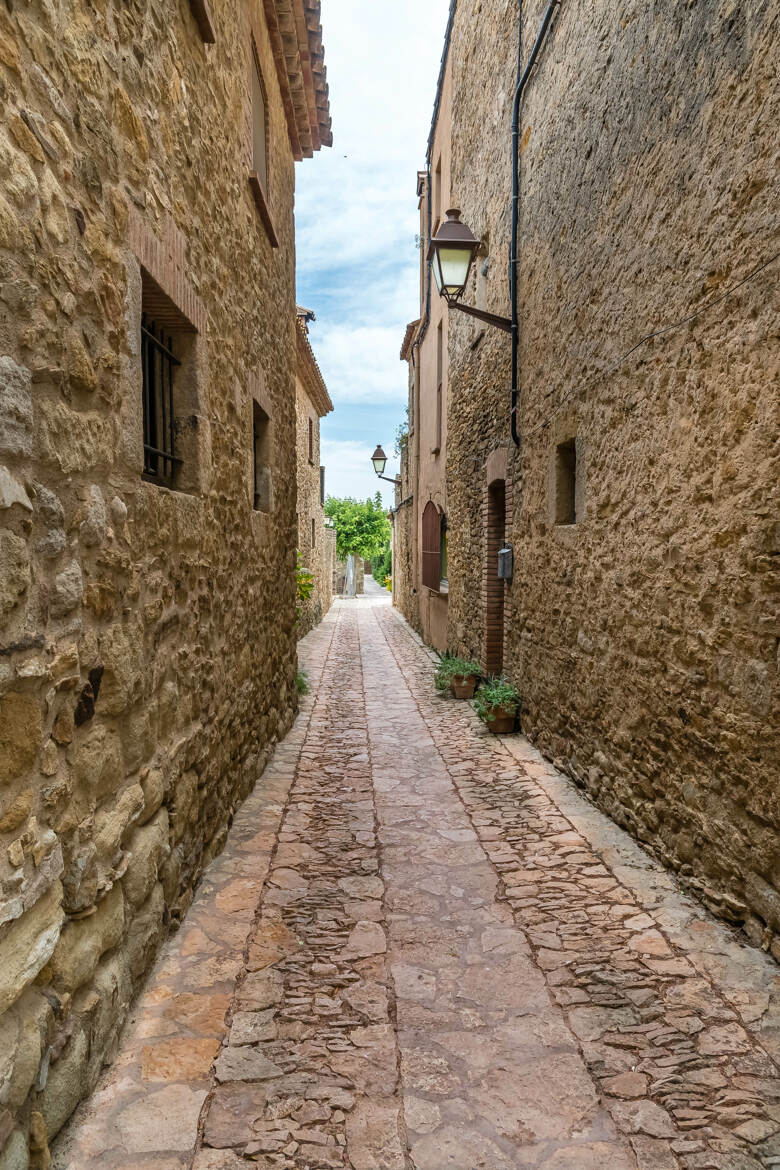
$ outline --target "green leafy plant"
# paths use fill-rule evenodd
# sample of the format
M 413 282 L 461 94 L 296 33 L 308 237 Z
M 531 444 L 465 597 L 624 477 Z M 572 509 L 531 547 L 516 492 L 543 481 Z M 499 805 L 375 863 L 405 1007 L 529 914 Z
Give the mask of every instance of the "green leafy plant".
M 495 718 L 494 709 L 501 708 L 509 714 L 516 714 L 520 704 L 520 695 L 515 686 L 504 676 L 498 676 L 487 680 L 476 692 L 474 703 L 476 712 L 480 719 L 487 722 Z
M 305 695 L 309 693 L 309 683 L 305 672 L 299 669 L 296 674 L 296 678 L 295 682 L 298 695 Z
M 296 594 L 299 603 L 307 600 L 312 596 L 315 586 L 315 577 L 313 571 L 303 566 L 300 551 L 297 555 L 296 576 Z M 301 603 L 296 606 L 296 622 L 300 619 L 302 608 Z
M 325 504 L 325 514 L 333 520 L 337 542 L 337 556 L 341 561 L 351 553 L 367 560 L 379 555 L 389 544 L 391 531 L 389 522 L 382 503 L 381 493 L 377 492 L 373 500 L 369 499 L 363 502 L 350 498 L 328 497 Z
M 392 557 L 390 541 L 388 540 L 383 548 L 376 556 L 372 558 L 371 564 L 372 574 L 375 580 L 380 584 L 384 582 L 387 577 L 391 575 L 392 567 Z
M 436 668 L 434 679 L 436 690 L 445 691 L 449 688 L 452 676 L 461 676 L 480 675 L 481 667 L 477 662 L 446 653 L 441 658 Z

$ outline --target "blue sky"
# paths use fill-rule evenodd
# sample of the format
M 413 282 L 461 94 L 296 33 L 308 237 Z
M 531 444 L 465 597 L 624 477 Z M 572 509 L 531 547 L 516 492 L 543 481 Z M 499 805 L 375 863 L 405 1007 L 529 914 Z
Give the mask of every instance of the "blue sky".
M 396 428 L 403 420 L 407 397 L 407 366 L 398 359 L 406 324 L 417 317 L 419 267 L 416 174 L 423 165 L 450 0 L 324 0 L 321 8 L 335 146 L 297 165 L 296 217 L 297 235 L 297 301 L 315 311 L 317 319 L 310 327 L 310 339 L 336 408 L 322 423 L 322 453 L 328 494 L 365 498 L 381 486 L 386 504 L 392 502 L 392 486 L 376 480 L 368 460 L 377 442 L 381 442 L 390 457 L 386 474 L 394 474 L 398 465 L 392 454 Z

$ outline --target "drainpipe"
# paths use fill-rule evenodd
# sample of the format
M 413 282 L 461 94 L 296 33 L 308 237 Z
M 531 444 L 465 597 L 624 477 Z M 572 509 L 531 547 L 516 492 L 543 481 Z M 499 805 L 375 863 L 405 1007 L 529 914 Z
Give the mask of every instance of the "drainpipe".
M 518 376 L 519 327 L 517 296 L 518 234 L 520 182 L 519 169 L 519 139 L 520 117 L 523 92 L 545 38 L 555 10 L 560 0 L 550 0 L 527 65 L 522 70 L 522 32 L 523 0 L 519 0 L 518 45 L 518 80 L 514 98 L 512 124 L 512 185 L 510 263 L 511 343 L 511 404 L 510 409 L 511 437 L 516 447 L 520 442 L 517 426 L 517 414 L 519 393 Z

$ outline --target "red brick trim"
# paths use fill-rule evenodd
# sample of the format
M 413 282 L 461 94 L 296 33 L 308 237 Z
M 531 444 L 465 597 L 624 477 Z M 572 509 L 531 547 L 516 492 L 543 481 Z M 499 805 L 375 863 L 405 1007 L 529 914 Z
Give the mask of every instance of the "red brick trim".
M 490 673 L 506 670 L 508 658 L 508 633 L 511 623 L 512 601 L 511 584 L 497 578 L 497 553 L 500 545 L 511 537 L 512 487 L 508 477 L 508 448 L 496 448 L 486 459 L 482 506 L 482 527 L 485 534 L 481 597 L 483 621 L 482 656 L 483 669 Z M 503 515 L 499 515 L 491 505 L 491 487 L 495 490 L 503 483 L 504 493 Z
M 128 242 L 137 259 L 163 291 L 191 323 L 199 333 L 205 333 L 207 325 L 207 310 L 184 273 L 187 243 L 186 238 L 179 230 L 170 216 L 166 215 L 162 221 L 162 237 L 158 236 L 139 213 L 131 206 L 128 217 Z
M 190 6 L 195 20 L 204 43 L 211 44 L 216 43 L 216 36 L 212 17 L 208 0 L 190 0 Z
M 253 170 L 249 175 L 249 184 L 258 213 L 273 248 L 277 248 L 279 244 L 264 191 L 257 172 Z

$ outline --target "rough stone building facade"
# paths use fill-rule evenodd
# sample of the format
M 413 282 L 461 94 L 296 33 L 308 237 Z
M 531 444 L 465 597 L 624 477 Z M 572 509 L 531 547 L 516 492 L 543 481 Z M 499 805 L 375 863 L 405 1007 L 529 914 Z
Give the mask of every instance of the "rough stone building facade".
M 294 161 L 330 142 L 327 91 L 316 0 L 194 0 L 173 5 L 75 2 L 64 6 L 35 1 L 0 11 L 0 1168 L 47 1167 L 49 1143 L 110 1057 L 130 1002 L 166 929 L 186 911 L 198 876 L 223 843 L 233 811 L 260 775 L 274 742 L 289 727 L 295 707 L 295 436 Z
M 400 358 L 409 362 L 409 426 L 406 452 L 402 452 L 401 499 L 405 499 L 403 484 L 413 466 L 414 480 L 407 512 L 398 523 L 412 526 L 417 554 L 410 565 L 412 579 L 407 578 L 402 561 L 397 600 L 405 616 L 429 643 L 441 651 L 446 650 L 448 633 L 447 522 L 447 486 L 446 482 L 449 366 L 449 313 L 445 302 L 435 292 L 426 258 L 427 242 L 436 232 L 450 205 L 452 76 L 452 56 L 444 52 L 427 154 L 427 168 L 416 176 L 420 221 L 420 319 L 408 327 Z
M 777 273 L 778 227 L 772 181 L 777 165 L 776 6 L 762 0 L 750 5 L 612 6 L 575 1 L 559 7 L 524 96 L 520 134 L 519 267 L 520 368 L 519 449 L 511 443 L 509 422 L 510 346 L 508 335 L 450 311 L 447 494 L 449 549 L 449 647 L 507 672 L 523 692 L 522 728 L 605 809 L 675 868 L 712 908 L 737 922 L 780 959 L 780 788 L 777 731 L 777 648 L 770 575 L 776 554 Z M 518 53 L 517 6 L 456 3 L 448 43 L 452 75 L 452 202 L 483 244 L 464 301 L 509 316 L 510 132 Z M 527 60 L 547 3 L 523 3 L 522 60 Z M 514 546 L 514 580 L 497 582 L 495 552 L 501 538 Z
M 311 597 L 301 602 L 298 623 L 299 637 L 304 635 L 318 623 L 331 606 L 335 571 L 336 535 L 334 530 L 325 526 L 324 506 L 325 494 L 325 470 L 320 457 L 320 419 L 333 410 L 333 405 L 311 347 L 308 335 L 308 323 L 315 316 L 308 310 L 298 308 L 296 317 L 297 351 L 296 395 L 296 425 L 298 550 L 303 565 L 314 573 L 314 589 Z

